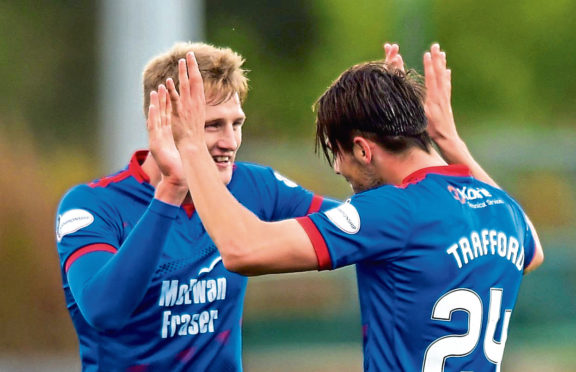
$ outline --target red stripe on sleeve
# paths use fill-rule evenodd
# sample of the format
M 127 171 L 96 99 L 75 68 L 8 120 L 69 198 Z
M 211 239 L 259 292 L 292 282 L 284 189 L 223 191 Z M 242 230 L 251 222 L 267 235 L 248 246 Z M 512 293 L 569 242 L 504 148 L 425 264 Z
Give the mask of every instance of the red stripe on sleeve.
M 308 210 L 306 214 L 310 214 L 318 212 L 320 209 L 323 201 L 323 197 L 318 195 L 314 195 L 312 199 L 311 203 Z
M 318 263 L 318 270 L 327 270 L 332 269 L 332 264 L 330 254 L 323 238 L 316 226 L 313 222 L 309 217 L 301 217 L 295 219 L 303 228 L 307 234 L 311 241 L 317 257 Z
M 77 250 L 72 254 L 68 258 L 65 265 L 65 272 L 67 272 L 72 264 L 78 259 L 84 255 L 93 252 L 105 252 L 116 253 L 117 249 L 111 245 L 105 244 L 94 244 L 92 245 L 85 246 Z

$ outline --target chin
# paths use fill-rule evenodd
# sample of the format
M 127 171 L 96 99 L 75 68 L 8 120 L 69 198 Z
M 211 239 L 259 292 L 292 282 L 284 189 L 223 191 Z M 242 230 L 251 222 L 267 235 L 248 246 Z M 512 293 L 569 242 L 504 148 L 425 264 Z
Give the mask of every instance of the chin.
M 227 186 L 230 182 L 232 178 L 232 171 L 231 169 L 229 170 L 222 170 L 218 173 L 220 173 L 220 178 L 223 182 Z

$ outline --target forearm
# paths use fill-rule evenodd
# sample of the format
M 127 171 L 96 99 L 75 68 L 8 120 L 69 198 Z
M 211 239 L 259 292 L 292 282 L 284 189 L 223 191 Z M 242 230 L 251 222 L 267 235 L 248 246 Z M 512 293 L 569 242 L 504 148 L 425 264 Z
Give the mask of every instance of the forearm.
M 303 228 L 293 219 L 274 222 L 264 222 L 238 202 L 222 183 L 212 159 L 204 145 L 196 147 L 192 146 L 183 146 L 179 147 L 193 200 L 204 226 L 219 250 L 226 269 L 246 275 L 254 275 L 311 270 L 316 269 L 318 264 L 315 252 L 309 239 Z
M 464 164 L 469 168 L 473 176 L 479 180 L 495 187 L 499 187 L 497 184 L 488 174 L 473 157 L 466 144 L 457 134 L 451 137 L 433 138 L 444 158 L 449 164 Z
M 168 205 L 154 200 L 118 251 L 100 267 L 95 267 L 99 262 L 92 260 L 97 258 L 88 254 L 80 259 L 71 266 L 68 272 L 68 279 L 72 292 L 81 311 L 89 323 L 98 328 L 108 330 L 121 328 L 140 303 L 146 292 L 156 268 L 170 229 L 177 212 L 177 207 Z
M 253 242 L 257 240 L 256 236 L 265 223 L 238 202 L 227 189 L 221 180 L 213 160 L 203 143 L 196 145 L 188 143 L 178 146 L 193 202 L 205 228 L 220 251 L 225 265 L 230 257 L 246 255 L 249 248 L 253 246 Z

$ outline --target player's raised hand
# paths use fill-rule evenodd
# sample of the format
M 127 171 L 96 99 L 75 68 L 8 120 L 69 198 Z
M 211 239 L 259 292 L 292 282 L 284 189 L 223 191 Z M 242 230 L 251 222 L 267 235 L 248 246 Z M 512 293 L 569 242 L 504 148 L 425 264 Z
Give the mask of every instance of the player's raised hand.
M 160 85 L 157 92 L 153 90 L 150 94 L 150 103 L 147 122 L 147 129 L 149 137 L 149 148 L 152 155 L 161 172 L 162 179 L 156 190 L 161 194 L 160 199 L 166 202 L 179 205 L 185 196 L 187 191 L 187 185 L 180 156 L 175 145 L 170 125 L 172 114 L 172 107 L 166 86 Z
M 399 70 L 404 71 L 404 63 L 402 57 L 399 53 L 399 48 L 398 44 L 384 43 L 383 47 L 385 54 L 385 64 L 386 64 Z
M 451 72 L 446 66 L 446 54 L 440 48 L 438 43 L 431 45 L 430 51 L 424 54 L 423 61 L 425 76 L 426 95 L 425 106 L 425 110 L 428 121 L 428 131 L 432 139 L 436 142 L 446 139 L 457 139 L 458 137 L 451 105 Z
M 205 146 L 204 132 L 205 120 L 205 100 L 203 82 L 196 60 L 193 53 L 188 52 L 185 59 L 179 60 L 178 68 L 179 70 L 179 93 L 172 79 L 167 80 L 167 86 L 173 109 L 171 124 L 172 132 L 177 147 L 184 142 L 200 144 Z

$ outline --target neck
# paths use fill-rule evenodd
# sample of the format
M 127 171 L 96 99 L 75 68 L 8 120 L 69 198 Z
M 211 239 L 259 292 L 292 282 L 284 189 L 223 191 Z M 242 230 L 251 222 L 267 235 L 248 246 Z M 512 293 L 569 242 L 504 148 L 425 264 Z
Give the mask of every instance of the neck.
M 150 180 L 150 184 L 155 188 L 157 187 L 161 180 L 161 173 L 156 162 L 153 157 L 149 152 L 145 160 L 141 165 L 142 170 L 149 176 Z
M 428 153 L 419 149 L 413 149 L 406 153 L 407 154 L 398 155 L 387 153 L 381 163 L 384 166 L 380 166 L 380 173 L 383 177 L 386 183 L 394 185 L 400 185 L 406 177 L 415 172 L 424 168 L 447 165 L 443 158 L 439 155 L 437 151 L 433 149 Z
M 141 167 L 145 173 L 149 176 L 150 180 L 150 184 L 155 188 L 156 188 L 162 179 L 161 172 L 159 168 L 152 155 L 149 153 L 145 161 L 142 163 Z M 185 204 L 193 203 L 191 197 L 190 193 L 188 192 L 183 202 Z

